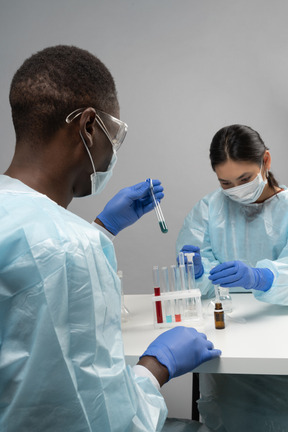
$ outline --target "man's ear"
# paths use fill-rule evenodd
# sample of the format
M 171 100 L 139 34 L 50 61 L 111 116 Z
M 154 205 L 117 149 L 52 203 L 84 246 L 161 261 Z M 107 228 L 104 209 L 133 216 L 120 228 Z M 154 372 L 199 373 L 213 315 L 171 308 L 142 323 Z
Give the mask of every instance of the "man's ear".
M 93 146 L 93 136 L 95 132 L 96 123 L 95 121 L 96 115 L 95 111 L 92 107 L 88 107 L 90 108 L 85 109 L 81 115 L 79 123 L 81 136 L 85 141 L 86 144 L 89 149 Z

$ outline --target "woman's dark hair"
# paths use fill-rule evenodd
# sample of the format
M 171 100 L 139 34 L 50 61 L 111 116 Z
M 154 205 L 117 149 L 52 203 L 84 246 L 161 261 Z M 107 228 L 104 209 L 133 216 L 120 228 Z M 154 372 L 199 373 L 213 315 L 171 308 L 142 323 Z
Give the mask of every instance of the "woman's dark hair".
M 263 163 L 263 157 L 266 150 L 268 150 L 258 132 L 247 126 L 236 124 L 234 125 L 226 126 L 219 130 L 213 137 L 210 147 L 210 159 L 212 167 L 214 171 L 216 166 L 223 163 L 229 159 L 236 161 L 245 161 L 255 163 L 259 165 L 260 168 Z M 268 171 L 267 176 L 268 185 L 274 189 L 280 186 L 272 173 Z

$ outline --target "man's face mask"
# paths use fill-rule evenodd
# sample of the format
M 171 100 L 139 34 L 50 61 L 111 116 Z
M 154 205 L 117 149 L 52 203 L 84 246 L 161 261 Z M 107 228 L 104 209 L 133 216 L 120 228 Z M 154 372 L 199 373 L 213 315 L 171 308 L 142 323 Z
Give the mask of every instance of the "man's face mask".
M 231 188 L 227 189 L 222 189 L 222 192 L 231 199 L 237 202 L 244 204 L 250 204 L 256 201 L 261 195 L 268 180 L 263 180 L 261 169 L 259 173 L 254 180 L 245 184 Z
M 113 173 L 113 170 L 116 164 L 117 160 L 116 150 L 115 152 L 113 148 L 113 154 L 111 158 L 111 160 L 107 169 L 105 172 L 96 172 L 95 166 L 90 152 L 86 143 L 81 133 L 82 132 L 79 132 L 80 136 L 85 147 L 87 151 L 92 164 L 93 170 L 94 172 L 90 175 L 91 181 L 91 195 L 97 195 L 101 193 L 104 189 L 111 178 Z
M 100 127 L 111 143 L 113 150 L 113 154 L 109 165 L 107 171 L 103 172 L 96 172 L 95 166 L 91 154 L 85 141 L 80 131 L 79 132 L 82 141 L 88 153 L 93 169 L 93 173 L 91 176 L 91 195 L 95 195 L 101 193 L 112 176 L 113 169 L 117 161 L 116 153 L 122 144 L 126 135 L 128 127 L 127 124 L 112 116 L 99 110 L 95 109 L 96 117 L 95 119 Z M 80 108 L 69 114 L 66 118 L 66 123 L 70 123 L 77 117 L 82 114 L 85 108 Z

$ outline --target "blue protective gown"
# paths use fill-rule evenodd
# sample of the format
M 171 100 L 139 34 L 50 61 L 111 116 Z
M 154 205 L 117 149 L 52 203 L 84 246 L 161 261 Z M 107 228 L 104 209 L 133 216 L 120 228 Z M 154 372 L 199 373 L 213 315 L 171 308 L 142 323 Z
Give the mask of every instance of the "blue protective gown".
M 82 219 L 59 206 L 44 195 L 36 192 L 19 181 L 2 175 L 0 179 L 0 403 L 0 432 L 58 432 L 161 431 L 168 410 L 161 395 L 147 378 L 136 377 L 131 369 L 125 365 L 120 323 L 121 300 L 119 279 L 116 274 L 116 260 L 112 242 L 102 233 Z
M 208 195 L 198 202 L 186 218 L 177 240 L 176 248 L 177 254 L 185 244 L 189 244 L 200 247 L 204 271 L 204 275 L 196 282 L 202 293 L 210 297 L 214 295 L 214 286 L 208 279 L 210 270 L 219 263 L 234 260 L 240 260 L 253 267 L 269 268 L 274 274 L 273 286 L 266 292 L 253 290 L 254 296 L 259 300 L 275 304 L 288 305 L 288 190 L 283 186 L 285 190 L 281 192 L 260 204 L 243 205 L 232 200 L 223 194 L 221 188 Z M 288 376 L 277 376 L 213 374 L 200 374 L 200 389 L 201 397 L 197 406 L 206 425 L 216 432 L 241 432 L 245 430 L 253 432 L 275 431 L 280 432 L 288 432 Z
M 282 186 L 285 190 L 281 192 L 260 204 L 243 205 L 232 200 L 223 194 L 221 188 L 208 195 L 198 202 L 186 218 L 177 240 L 177 255 L 184 244 L 188 244 L 200 247 L 202 260 L 204 268 L 204 275 L 196 282 L 202 293 L 210 297 L 214 295 L 214 286 L 208 278 L 210 270 L 220 263 L 233 260 L 240 260 L 253 267 L 269 268 L 274 274 L 273 286 L 266 292 L 253 290 L 254 297 L 262 301 L 275 304 L 288 304 L 288 190 Z

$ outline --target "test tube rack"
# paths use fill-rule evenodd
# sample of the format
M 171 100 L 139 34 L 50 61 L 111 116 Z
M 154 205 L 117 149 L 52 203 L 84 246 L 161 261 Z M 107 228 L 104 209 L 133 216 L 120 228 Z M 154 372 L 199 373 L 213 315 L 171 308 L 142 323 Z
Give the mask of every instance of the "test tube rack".
M 200 290 L 195 288 L 195 289 L 176 291 L 159 293 L 159 295 L 152 295 L 152 300 L 154 319 L 154 328 L 167 328 L 174 327 L 178 325 L 190 325 L 192 326 L 202 322 L 203 318 L 201 299 L 201 294 Z

